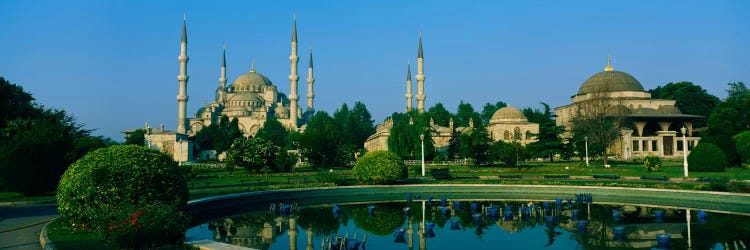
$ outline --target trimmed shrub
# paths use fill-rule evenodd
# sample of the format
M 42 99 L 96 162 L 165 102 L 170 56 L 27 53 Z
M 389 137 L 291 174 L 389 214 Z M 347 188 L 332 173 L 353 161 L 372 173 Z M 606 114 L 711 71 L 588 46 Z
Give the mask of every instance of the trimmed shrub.
M 648 172 L 653 172 L 660 171 L 661 165 L 661 160 L 658 156 L 654 155 L 650 155 L 646 157 L 645 156 L 644 163 L 643 161 L 645 167 Z
M 711 143 L 701 142 L 691 151 L 688 157 L 689 170 L 699 172 L 723 172 L 728 165 L 728 162 L 722 150 L 717 146 Z
M 407 168 L 400 157 L 394 153 L 386 151 L 374 151 L 366 154 L 357 161 L 352 171 L 354 178 L 363 183 L 370 184 L 385 184 L 392 183 L 398 180 L 406 179 L 408 176 L 408 172 Z
M 744 131 L 734 136 L 733 139 L 735 142 L 736 149 L 741 159 L 742 164 L 750 165 L 750 131 Z
M 328 171 L 320 171 L 316 173 L 316 178 L 318 182 L 340 184 L 342 177 L 338 174 L 334 172 Z
M 100 222 L 108 226 L 103 232 L 105 240 L 114 247 L 118 248 L 135 249 L 142 249 L 160 245 L 173 244 L 178 244 L 184 240 L 184 231 L 188 228 L 188 224 L 182 211 L 178 210 L 176 206 L 162 204 L 158 202 L 153 204 L 142 204 L 126 206 L 118 210 L 111 220 Z
M 103 230 L 110 226 L 112 221 L 121 219 L 121 212 L 134 213 L 128 208 L 159 204 L 174 206 L 179 212 L 184 208 L 188 199 L 187 178 L 183 172 L 172 158 L 156 150 L 134 145 L 117 145 L 92 151 L 70 166 L 63 176 L 58 186 L 57 195 L 58 210 L 62 218 L 80 228 Z M 177 218 L 164 217 L 164 219 L 181 219 Z

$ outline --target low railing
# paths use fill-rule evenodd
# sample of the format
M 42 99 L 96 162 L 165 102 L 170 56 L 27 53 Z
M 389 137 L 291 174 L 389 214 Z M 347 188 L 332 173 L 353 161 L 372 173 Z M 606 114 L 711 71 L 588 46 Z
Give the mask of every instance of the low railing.
M 456 160 L 436 161 L 438 162 L 432 161 L 425 161 L 426 166 L 427 165 L 441 165 L 445 166 L 450 165 L 465 165 L 467 160 L 463 159 L 456 159 Z M 405 165 L 421 165 L 421 160 L 404 160 Z

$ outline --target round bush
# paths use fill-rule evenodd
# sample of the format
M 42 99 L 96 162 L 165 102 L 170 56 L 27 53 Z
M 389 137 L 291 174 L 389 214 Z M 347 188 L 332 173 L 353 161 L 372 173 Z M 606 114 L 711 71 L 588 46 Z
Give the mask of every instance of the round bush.
M 163 204 L 173 206 L 179 210 L 183 209 L 188 199 L 187 177 L 172 158 L 156 150 L 134 145 L 117 145 L 90 152 L 69 167 L 62 177 L 57 190 L 57 198 L 58 210 L 62 218 L 78 227 L 93 229 L 102 229 L 108 227 L 124 210 L 141 205 L 154 204 Z
M 689 153 L 688 158 L 689 170 L 699 172 L 719 172 L 724 171 L 728 164 L 727 158 L 719 147 L 711 143 L 701 142 Z
M 406 179 L 408 176 L 408 172 L 407 168 L 400 157 L 394 153 L 386 151 L 373 151 L 375 152 L 370 152 L 358 159 L 352 171 L 353 176 L 360 182 L 368 184 L 385 184 L 392 183 L 398 180 Z
M 654 155 L 650 155 L 644 158 L 644 165 L 646 168 L 648 172 L 653 172 L 660 171 L 661 164 L 661 160 L 658 156 Z

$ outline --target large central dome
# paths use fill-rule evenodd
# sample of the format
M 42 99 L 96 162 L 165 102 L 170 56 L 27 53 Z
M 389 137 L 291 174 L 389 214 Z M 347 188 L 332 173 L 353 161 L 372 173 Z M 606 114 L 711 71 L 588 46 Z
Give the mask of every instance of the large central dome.
M 249 73 L 241 75 L 234 81 L 232 85 L 235 90 L 251 90 L 256 89 L 261 86 L 269 86 L 273 84 L 268 78 L 261 74 L 255 72 L 254 67 Z
M 624 72 L 614 70 L 614 69 L 608 59 L 608 65 L 606 66 L 604 71 L 593 75 L 586 80 L 579 89 L 577 94 L 580 95 L 599 92 L 606 92 L 629 91 L 644 92 L 644 88 L 639 81 L 629 74 Z

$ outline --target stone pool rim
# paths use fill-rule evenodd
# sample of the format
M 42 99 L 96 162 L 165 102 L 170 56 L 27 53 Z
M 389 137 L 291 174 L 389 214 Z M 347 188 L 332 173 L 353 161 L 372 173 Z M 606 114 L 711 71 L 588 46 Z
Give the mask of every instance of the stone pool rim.
M 594 203 L 624 204 L 642 206 L 650 206 L 685 209 L 698 209 L 750 216 L 750 194 L 708 191 L 682 190 L 647 188 L 580 186 L 533 185 L 479 184 L 415 184 L 411 185 L 373 185 L 284 189 L 247 192 L 207 197 L 188 201 L 187 213 L 192 217 L 191 226 L 196 226 L 211 220 L 239 214 L 267 209 L 270 203 L 296 203 L 301 206 L 359 202 L 375 202 L 405 200 L 410 192 L 415 197 L 419 194 L 424 200 L 430 196 L 437 200 L 441 198 L 468 200 L 553 200 L 557 198 L 571 197 L 579 193 L 592 193 Z

